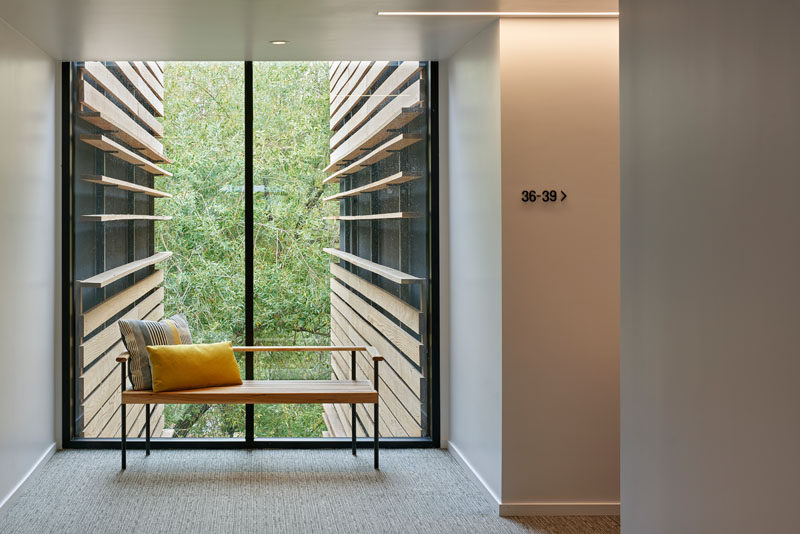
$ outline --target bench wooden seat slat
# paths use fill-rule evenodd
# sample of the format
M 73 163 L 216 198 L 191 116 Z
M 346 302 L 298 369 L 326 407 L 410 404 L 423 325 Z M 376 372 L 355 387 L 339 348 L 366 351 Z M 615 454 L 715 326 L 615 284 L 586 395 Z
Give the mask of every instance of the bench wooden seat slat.
M 359 381 L 345 380 L 341 381 L 321 380 L 245 380 L 242 385 L 210 387 L 187 390 L 154 393 L 150 390 L 127 390 L 122 393 L 122 404 L 263 404 L 376 403 L 379 397 L 370 381 Z

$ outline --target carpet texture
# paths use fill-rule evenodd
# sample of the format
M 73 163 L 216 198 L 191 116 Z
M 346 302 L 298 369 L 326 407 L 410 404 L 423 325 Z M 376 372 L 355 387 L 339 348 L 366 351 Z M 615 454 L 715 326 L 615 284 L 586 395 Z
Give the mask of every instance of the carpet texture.
M 128 452 L 128 470 L 120 473 L 118 451 L 69 450 L 56 453 L 0 518 L 1 533 L 147 533 L 156 532 L 183 533 L 271 532 L 288 533 L 464 533 L 615 534 L 619 532 L 619 517 L 563 517 L 501 518 L 471 475 L 445 450 L 386 450 L 381 452 L 381 472 L 373 472 L 371 451 L 360 451 L 356 459 L 346 450 L 190 450 L 155 450 L 148 459 L 140 449 Z

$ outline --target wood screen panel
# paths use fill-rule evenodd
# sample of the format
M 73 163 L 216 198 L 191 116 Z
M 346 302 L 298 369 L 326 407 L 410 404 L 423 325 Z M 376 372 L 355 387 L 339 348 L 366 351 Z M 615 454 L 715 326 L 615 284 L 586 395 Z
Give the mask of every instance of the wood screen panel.
M 172 252 L 155 250 L 154 225 L 158 221 L 168 221 L 170 217 L 154 215 L 155 201 L 169 201 L 171 194 L 155 189 L 155 176 L 172 176 L 162 165 L 172 163 L 164 152 L 163 127 L 156 117 L 163 116 L 164 66 L 156 62 L 131 62 L 85 62 L 74 70 L 75 137 L 82 142 L 75 145 L 75 174 L 82 180 L 74 180 L 75 224 L 75 305 L 76 321 L 74 365 L 75 387 L 74 435 L 85 438 L 118 437 L 121 431 L 120 372 L 116 357 L 125 350 L 117 322 L 120 318 L 158 320 L 164 317 L 164 271 L 154 267 L 170 259 Z M 143 406 L 129 409 L 127 420 L 128 436 L 143 436 L 145 415 Z M 163 405 L 152 405 L 151 436 L 158 437 L 163 434 Z
M 427 127 L 427 87 L 424 64 L 416 61 L 396 62 L 341 62 L 330 65 L 330 164 L 323 170 L 329 174 L 322 183 L 339 183 L 339 192 L 323 199 L 340 203 L 339 215 L 324 217 L 340 224 L 340 248 L 325 248 L 339 263 L 331 262 L 331 343 L 336 344 L 369 344 L 375 346 L 385 359 L 381 366 L 379 394 L 383 414 L 379 422 L 381 437 L 418 437 L 429 436 L 429 367 L 427 341 L 427 253 L 424 248 L 426 237 L 427 157 L 426 153 Z M 351 433 L 350 408 L 327 405 L 323 407 L 327 436 L 346 437 Z M 350 377 L 350 353 L 333 352 L 330 359 L 334 378 Z M 370 435 L 373 427 L 371 411 L 358 408 L 357 435 Z M 358 352 L 356 359 L 356 375 L 370 379 L 372 372 L 371 360 Z
M 164 130 L 162 125 L 148 109 L 146 105 L 138 101 L 132 92 L 127 89 L 122 81 L 115 76 L 104 63 L 96 62 L 85 62 L 80 70 L 84 75 L 88 75 L 105 91 L 107 95 L 111 96 L 122 104 L 123 108 L 144 123 L 146 127 L 150 129 L 156 137 L 163 137 Z

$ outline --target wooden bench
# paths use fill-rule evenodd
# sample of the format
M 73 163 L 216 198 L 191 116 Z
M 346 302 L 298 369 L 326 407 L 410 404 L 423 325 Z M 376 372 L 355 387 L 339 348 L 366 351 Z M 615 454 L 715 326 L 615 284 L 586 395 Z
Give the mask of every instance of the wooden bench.
M 374 468 L 379 470 L 379 398 L 378 391 L 379 377 L 378 364 L 383 358 L 373 346 L 257 346 L 253 347 L 233 347 L 234 352 L 287 352 L 336 351 L 351 352 L 351 380 L 246 380 L 240 385 L 203 388 L 155 393 L 151 390 L 126 390 L 129 353 L 123 353 L 115 359 L 121 364 L 121 450 L 122 470 L 126 469 L 126 405 L 131 404 L 144 404 L 146 417 L 145 432 L 145 454 L 150 455 L 150 404 L 302 404 L 347 403 L 351 405 L 352 436 L 351 440 L 352 454 L 356 456 L 356 404 L 374 404 L 373 431 Z M 367 351 L 374 363 L 374 381 L 356 380 L 356 351 Z

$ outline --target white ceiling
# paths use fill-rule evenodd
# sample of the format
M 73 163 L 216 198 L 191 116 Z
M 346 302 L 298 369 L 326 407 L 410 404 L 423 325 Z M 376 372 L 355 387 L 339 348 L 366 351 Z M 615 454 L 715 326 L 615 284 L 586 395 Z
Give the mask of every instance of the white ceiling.
M 376 11 L 616 11 L 618 0 L 265 0 L 0 0 L 0 17 L 53 57 L 60 60 L 113 60 L 130 59 L 173 60 L 242 60 L 445 59 L 490 22 L 491 18 L 449 17 L 379 17 Z M 269 40 L 290 40 L 286 46 L 270 45 Z

